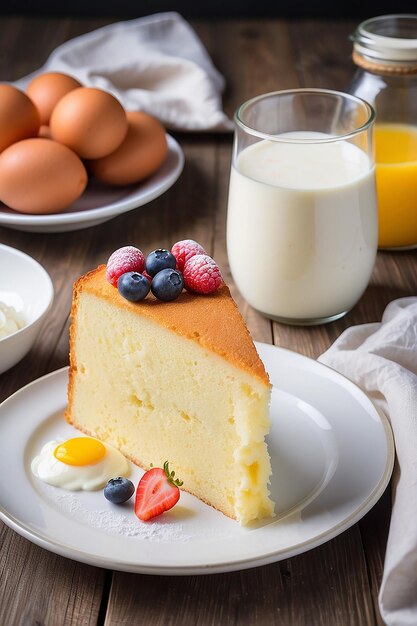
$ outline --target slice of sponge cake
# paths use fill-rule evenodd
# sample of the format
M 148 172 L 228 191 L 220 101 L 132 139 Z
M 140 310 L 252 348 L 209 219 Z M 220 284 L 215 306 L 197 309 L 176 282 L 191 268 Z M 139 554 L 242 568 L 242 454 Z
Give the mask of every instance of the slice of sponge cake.
M 166 459 L 184 483 L 183 488 L 230 517 L 244 524 L 273 514 L 273 504 L 269 498 L 268 482 L 271 471 L 269 458 L 264 438 L 268 431 L 270 387 L 269 380 L 246 326 L 226 285 L 211 295 L 202 296 L 185 292 L 174 302 L 160 302 L 151 295 L 139 303 L 128 302 L 106 281 L 104 265 L 77 280 L 74 289 L 70 338 L 70 367 L 67 420 L 81 431 L 112 444 L 135 463 L 146 470 L 152 465 L 162 467 Z

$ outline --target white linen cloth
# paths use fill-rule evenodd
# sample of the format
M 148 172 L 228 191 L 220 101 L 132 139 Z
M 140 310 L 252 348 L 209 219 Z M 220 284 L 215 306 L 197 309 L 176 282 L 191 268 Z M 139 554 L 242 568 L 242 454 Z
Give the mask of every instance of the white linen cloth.
M 417 626 L 417 297 L 408 297 L 391 302 L 384 312 L 381 323 L 374 323 L 348 328 L 319 360 L 344 374 L 360 386 L 389 417 L 394 435 L 397 459 L 393 476 L 393 506 L 382 581 L 379 597 L 379 605 L 383 619 L 390 626 Z
M 97 87 L 113 93 L 127 110 L 142 110 L 157 117 L 168 128 L 189 131 L 231 131 L 234 125 L 222 110 L 221 94 L 225 85 L 224 79 L 214 66 L 205 48 L 193 29 L 178 13 L 168 12 L 112 24 L 65 42 L 53 51 L 42 68 L 14 83 L 23 89 L 33 77 L 41 72 L 54 71 L 66 73 L 75 77 L 84 85 Z

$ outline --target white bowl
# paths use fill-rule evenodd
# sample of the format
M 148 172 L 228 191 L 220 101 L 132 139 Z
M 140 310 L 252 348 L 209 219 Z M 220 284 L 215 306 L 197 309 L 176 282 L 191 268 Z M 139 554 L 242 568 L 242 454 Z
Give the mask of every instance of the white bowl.
M 40 327 L 52 304 L 54 292 L 52 282 L 48 274 L 42 266 L 30 256 L 14 248 L 0 244 L 0 301 L 9 306 L 13 306 L 17 312 L 21 314 L 25 323 L 22 328 L 0 340 L 0 373 L 6 371 L 23 358 L 32 346 L 37 336 Z

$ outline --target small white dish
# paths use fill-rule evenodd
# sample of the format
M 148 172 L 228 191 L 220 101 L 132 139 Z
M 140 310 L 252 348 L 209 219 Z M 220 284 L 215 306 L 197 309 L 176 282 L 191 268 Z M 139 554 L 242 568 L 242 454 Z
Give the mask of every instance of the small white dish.
M 102 185 L 98 181 L 90 180 L 86 190 L 80 198 L 63 212 L 46 215 L 30 215 L 19 213 L 10 209 L 0 202 L 0 225 L 22 231 L 43 232 L 64 232 L 82 229 L 100 224 L 113 218 L 120 214 L 145 205 L 161 195 L 173 185 L 181 174 L 184 164 L 184 156 L 181 148 L 173 137 L 167 134 L 168 148 L 168 154 L 166 160 L 158 171 L 144 182 L 124 187 L 113 187 Z
M 0 244 L 0 301 L 7 305 L 12 306 L 23 319 L 24 325 L 18 330 L 0 340 L 0 374 L 13 366 L 23 358 L 33 345 L 40 327 L 52 304 L 54 292 L 50 277 L 43 267 L 34 259 L 28 255 L 14 248 Z
M 133 499 L 121 506 L 113 505 L 105 500 L 102 492 L 70 492 L 47 485 L 33 476 L 29 465 L 46 441 L 80 435 L 63 418 L 67 400 L 67 367 L 35 381 L 17 392 L 0 406 L 0 475 L 14 476 L 12 481 L 3 481 L 0 497 L 0 518 L 18 533 L 40 546 L 66 557 L 101 567 L 146 574 L 184 575 L 234 571 L 275 562 L 309 550 L 331 539 L 357 522 L 376 502 L 382 494 L 390 478 L 394 459 L 393 439 L 388 422 L 361 390 L 343 376 L 321 364 L 296 353 L 263 344 L 256 345 L 274 384 L 271 407 L 271 430 L 267 440 L 273 469 L 271 494 L 276 503 L 276 517 L 244 528 L 184 491 L 178 504 L 164 515 L 149 522 L 140 522 L 133 513 Z M 144 472 L 132 464 L 132 481 L 136 484 Z

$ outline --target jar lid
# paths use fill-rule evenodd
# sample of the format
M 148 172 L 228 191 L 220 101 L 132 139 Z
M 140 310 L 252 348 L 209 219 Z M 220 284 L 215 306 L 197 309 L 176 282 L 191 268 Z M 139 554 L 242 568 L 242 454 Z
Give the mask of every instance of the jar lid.
M 395 71 L 397 67 L 400 71 L 417 68 L 417 14 L 395 14 L 371 18 L 361 23 L 357 28 L 352 38 L 354 43 L 354 61 L 359 65 L 365 65 L 361 62 L 361 58 L 372 70 L 372 64 Z

